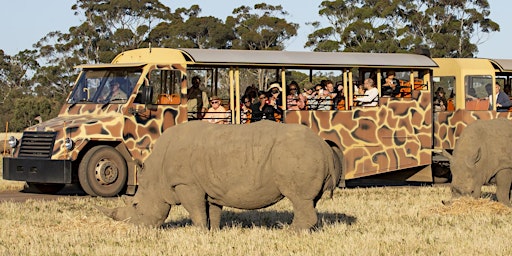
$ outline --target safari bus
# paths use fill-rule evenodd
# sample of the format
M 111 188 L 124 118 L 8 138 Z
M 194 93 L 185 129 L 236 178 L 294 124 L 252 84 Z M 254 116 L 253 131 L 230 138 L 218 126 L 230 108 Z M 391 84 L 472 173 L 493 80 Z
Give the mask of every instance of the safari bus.
M 443 149 L 452 150 L 464 127 L 477 120 L 485 120 L 499 118 L 512 119 L 512 110 L 511 106 L 497 107 L 491 99 L 496 99 L 498 93 L 504 93 L 509 99 L 512 79 L 512 60 L 504 59 L 464 58 L 433 58 L 439 67 L 434 68 L 433 86 L 434 94 L 438 91 L 444 91 L 447 99 L 447 107 L 434 113 L 434 150 L 433 165 L 434 177 L 441 181 L 449 179 L 448 160 L 438 153 Z M 499 87 L 493 86 L 497 84 L 501 85 Z
M 109 197 L 124 193 L 135 194 L 138 174 L 160 135 L 169 127 L 193 120 L 209 121 L 200 114 L 213 98 L 220 100 L 227 113 L 223 123 L 230 125 L 250 125 L 250 119 L 243 115 L 242 95 L 250 88 L 266 92 L 271 85 L 280 90 L 276 106 L 281 110 L 274 120 L 284 123 L 298 123 L 309 127 L 328 143 L 341 149 L 344 155 L 343 182 L 368 183 L 374 180 L 433 182 L 432 168 L 437 164 L 442 165 L 443 160 L 437 153 L 442 149 L 453 149 L 454 140 L 469 118 L 494 118 L 504 114 L 492 110 L 468 112 L 464 107 L 464 88 L 457 84 L 460 73 L 435 74 L 442 66 L 427 56 L 412 54 L 344 53 L 231 50 L 143 48 L 124 52 L 115 57 L 110 64 L 88 64 L 77 66 L 81 71 L 70 94 L 57 117 L 27 128 L 20 139 L 10 138 L 11 153 L 3 159 L 3 179 L 25 181 L 28 185 L 46 193 L 58 192 L 65 184 L 79 184 L 89 195 Z M 342 100 L 321 110 L 306 106 L 302 109 L 290 108 L 287 98 L 289 85 L 295 80 L 303 92 L 327 80 L 336 85 Z M 434 90 L 440 86 L 453 93 L 453 110 L 434 111 Z M 373 80 L 378 92 L 371 105 L 361 105 L 358 99 L 364 96 L 359 87 L 369 79 Z M 394 74 L 393 84 L 398 86 L 393 95 L 385 95 L 382 90 L 389 74 Z M 190 97 L 194 81 L 199 82 L 194 90 L 200 89 L 199 98 Z M 192 101 L 204 102 L 202 108 L 189 108 Z M 494 78 L 499 67 L 491 65 L 496 73 L 477 74 Z M 301 158 L 290 148 L 290 157 Z

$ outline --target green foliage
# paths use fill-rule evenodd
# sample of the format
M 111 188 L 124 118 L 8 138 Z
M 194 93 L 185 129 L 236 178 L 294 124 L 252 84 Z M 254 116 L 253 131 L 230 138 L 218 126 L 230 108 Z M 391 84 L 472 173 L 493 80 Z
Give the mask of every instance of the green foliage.
M 55 109 L 52 107 L 55 105 L 60 105 L 59 102 L 56 102 L 49 98 L 40 96 L 35 97 L 22 97 L 15 100 L 14 105 L 14 113 L 13 117 L 9 123 L 10 131 L 20 132 L 25 128 L 32 125 L 37 124 L 37 122 L 34 118 L 40 116 L 42 120 L 46 120 L 56 115 L 58 113 L 54 113 Z
M 233 26 L 235 33 L 235 38 L 232 43 L 232 47 L 236 49 L 265 50 L 283 50 L 284 46 L 283 42 L 297 35 L 298 24 L 287 22 L 284 17 L 289 14 L 279 5 L 275 6 L 263 3 L 254 5 L 254 9 L 247 6 L 241 6 L 233 10 L 234 17 L 230 15 L 225 22 Z
M 226 25 L 219 19 L 211 16 L 203 17 L 198 16 L 201 11 L 198 5 L 194 5 L 188 9 L 180 8 L 171 14 L 172 20 L 158 24 L 151 32 L 149 36 L 151 42 L 160 47 L 179 48 L 199 48 L 203 49 L 212 48 L 222 49 L 228 47 L 230 41 L 234 39 L 234 34 L 231 28 Z
M 495 31 L 499 31 L 499 25 L 490 19 L 489 4 L 487 0 L 442 1 L 432 0 L 336 0 L 334 1 L 323 1 L 320 5 L 319 15 L 327 18 L 330 22 L 329 26 L 321 28 L 315 23 L 317 30 L 309 35 L 305 47 L 311 48 L 315 51 L 347 51 L 370 52 L 409 52 L 419 48 L 430 48 L 432 57 L 473 57 L 478 51 L 478 45 L 484 42 L 489 34 Z

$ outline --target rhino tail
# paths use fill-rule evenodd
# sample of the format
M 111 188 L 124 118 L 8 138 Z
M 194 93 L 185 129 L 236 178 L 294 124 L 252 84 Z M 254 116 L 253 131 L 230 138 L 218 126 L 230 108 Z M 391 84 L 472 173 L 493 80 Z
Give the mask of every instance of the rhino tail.
M 331 146 L 331 148 L 333 156 L 333 165 L 330 169 L 330 173 L 332 185 L 331 187 L 330 194 L 331 199 L 333 198 L 334 190 L 334 189 L 340 185 L 345 186 L 344 182 L 345 183 L 343 175 L 343 153 L 340 148 L 334 145 L 335 146 Z

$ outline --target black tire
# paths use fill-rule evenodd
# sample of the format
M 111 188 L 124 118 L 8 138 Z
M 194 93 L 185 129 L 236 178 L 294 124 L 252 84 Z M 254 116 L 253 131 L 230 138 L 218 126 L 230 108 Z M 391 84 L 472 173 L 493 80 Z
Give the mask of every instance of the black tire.
M 92 196 L 112 197 L 118 195 L 125 187 L 127 179 L 127 166 L 126 162 L 120 153 L 110 146 L 96 146 L 88 151 L 80 163 L 78 173 L 80 185 L 86 193 Z
M 56 194 L 57 193 L 64 188 L 65 184 L 44 183 L 37 183 L 27 182 L 26 188 L 22 191 L 26 192 L 33 193 L 52 194 Z

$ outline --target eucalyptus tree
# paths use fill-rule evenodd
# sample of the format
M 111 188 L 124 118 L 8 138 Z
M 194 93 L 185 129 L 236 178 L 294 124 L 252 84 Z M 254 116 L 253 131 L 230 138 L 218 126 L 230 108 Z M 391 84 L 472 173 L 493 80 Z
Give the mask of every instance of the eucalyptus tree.
M 261 3 L 254 5 L 254 9 L 248 6 L 241 6 L 233 10 L 234 16 L 228 16 L 225 23 L 233 27 L 236 39 L 233 40 L 232 47 L 236 49 L 265 50 L 284 50 L 284 42 L 297 35 L 298 24 L 289 22 L 285 19 L 288 14 L 281 5 L 275 6 Z
M 153 28 L 149 36 L 150 40 L 160 47 L 167 47 L 176 48 L 181 47 L 206 49 L 211 48 L 220 49 L 227 48 L 234 38 L 234 34 L 231 28 L 226 25 L 221 19 L 211 16 L 200 16 L 201 10 L 198 5 L 193 5 L 189 8 L 178 8 L 169 16 L 168 20 L 163 21 Z
M 296 36 L 299 25 L 295 23 L 288 22 L 285 18 L 289 15 L 280 4 L 276 6 L 262 3 L 255 4 L 253 8 L 246 6 L 241 6 L 234 9 L 232 13 L 234 15 L 226 17 L 226 24 L 234 29 L 235 38 L 232 42 L 232 49 L 238 49 L 261 50 L 283 50 L 285 47 L 285 42 L 295 36 Z M 273 73 L 268 70 L 259 69 L 252 73 L 243 74 L 245 75 L 243 83 L 248 85 L 257 83 L 260 90 L 265 89 L 269 82 L 280 78 L 277 73 Z
M 499 25 L 490 19 L 490 7 L 487 0 L 368 0 L 336 0 L 334 1 L 323 1 L 319 6 L 319 15 L 327 18 L 329 24 L 323 28 L 319 22 L 311 23 L 317 29 L 308 36 L 305 46 L 317 51 L 354 51 L 377 52 L 393 52 L 412 51 L 420 47 L 429 48 L 433 57 L 473 57 L 478 51 L 478 45 L 484 42 L 492 32 L 499 31 Z

